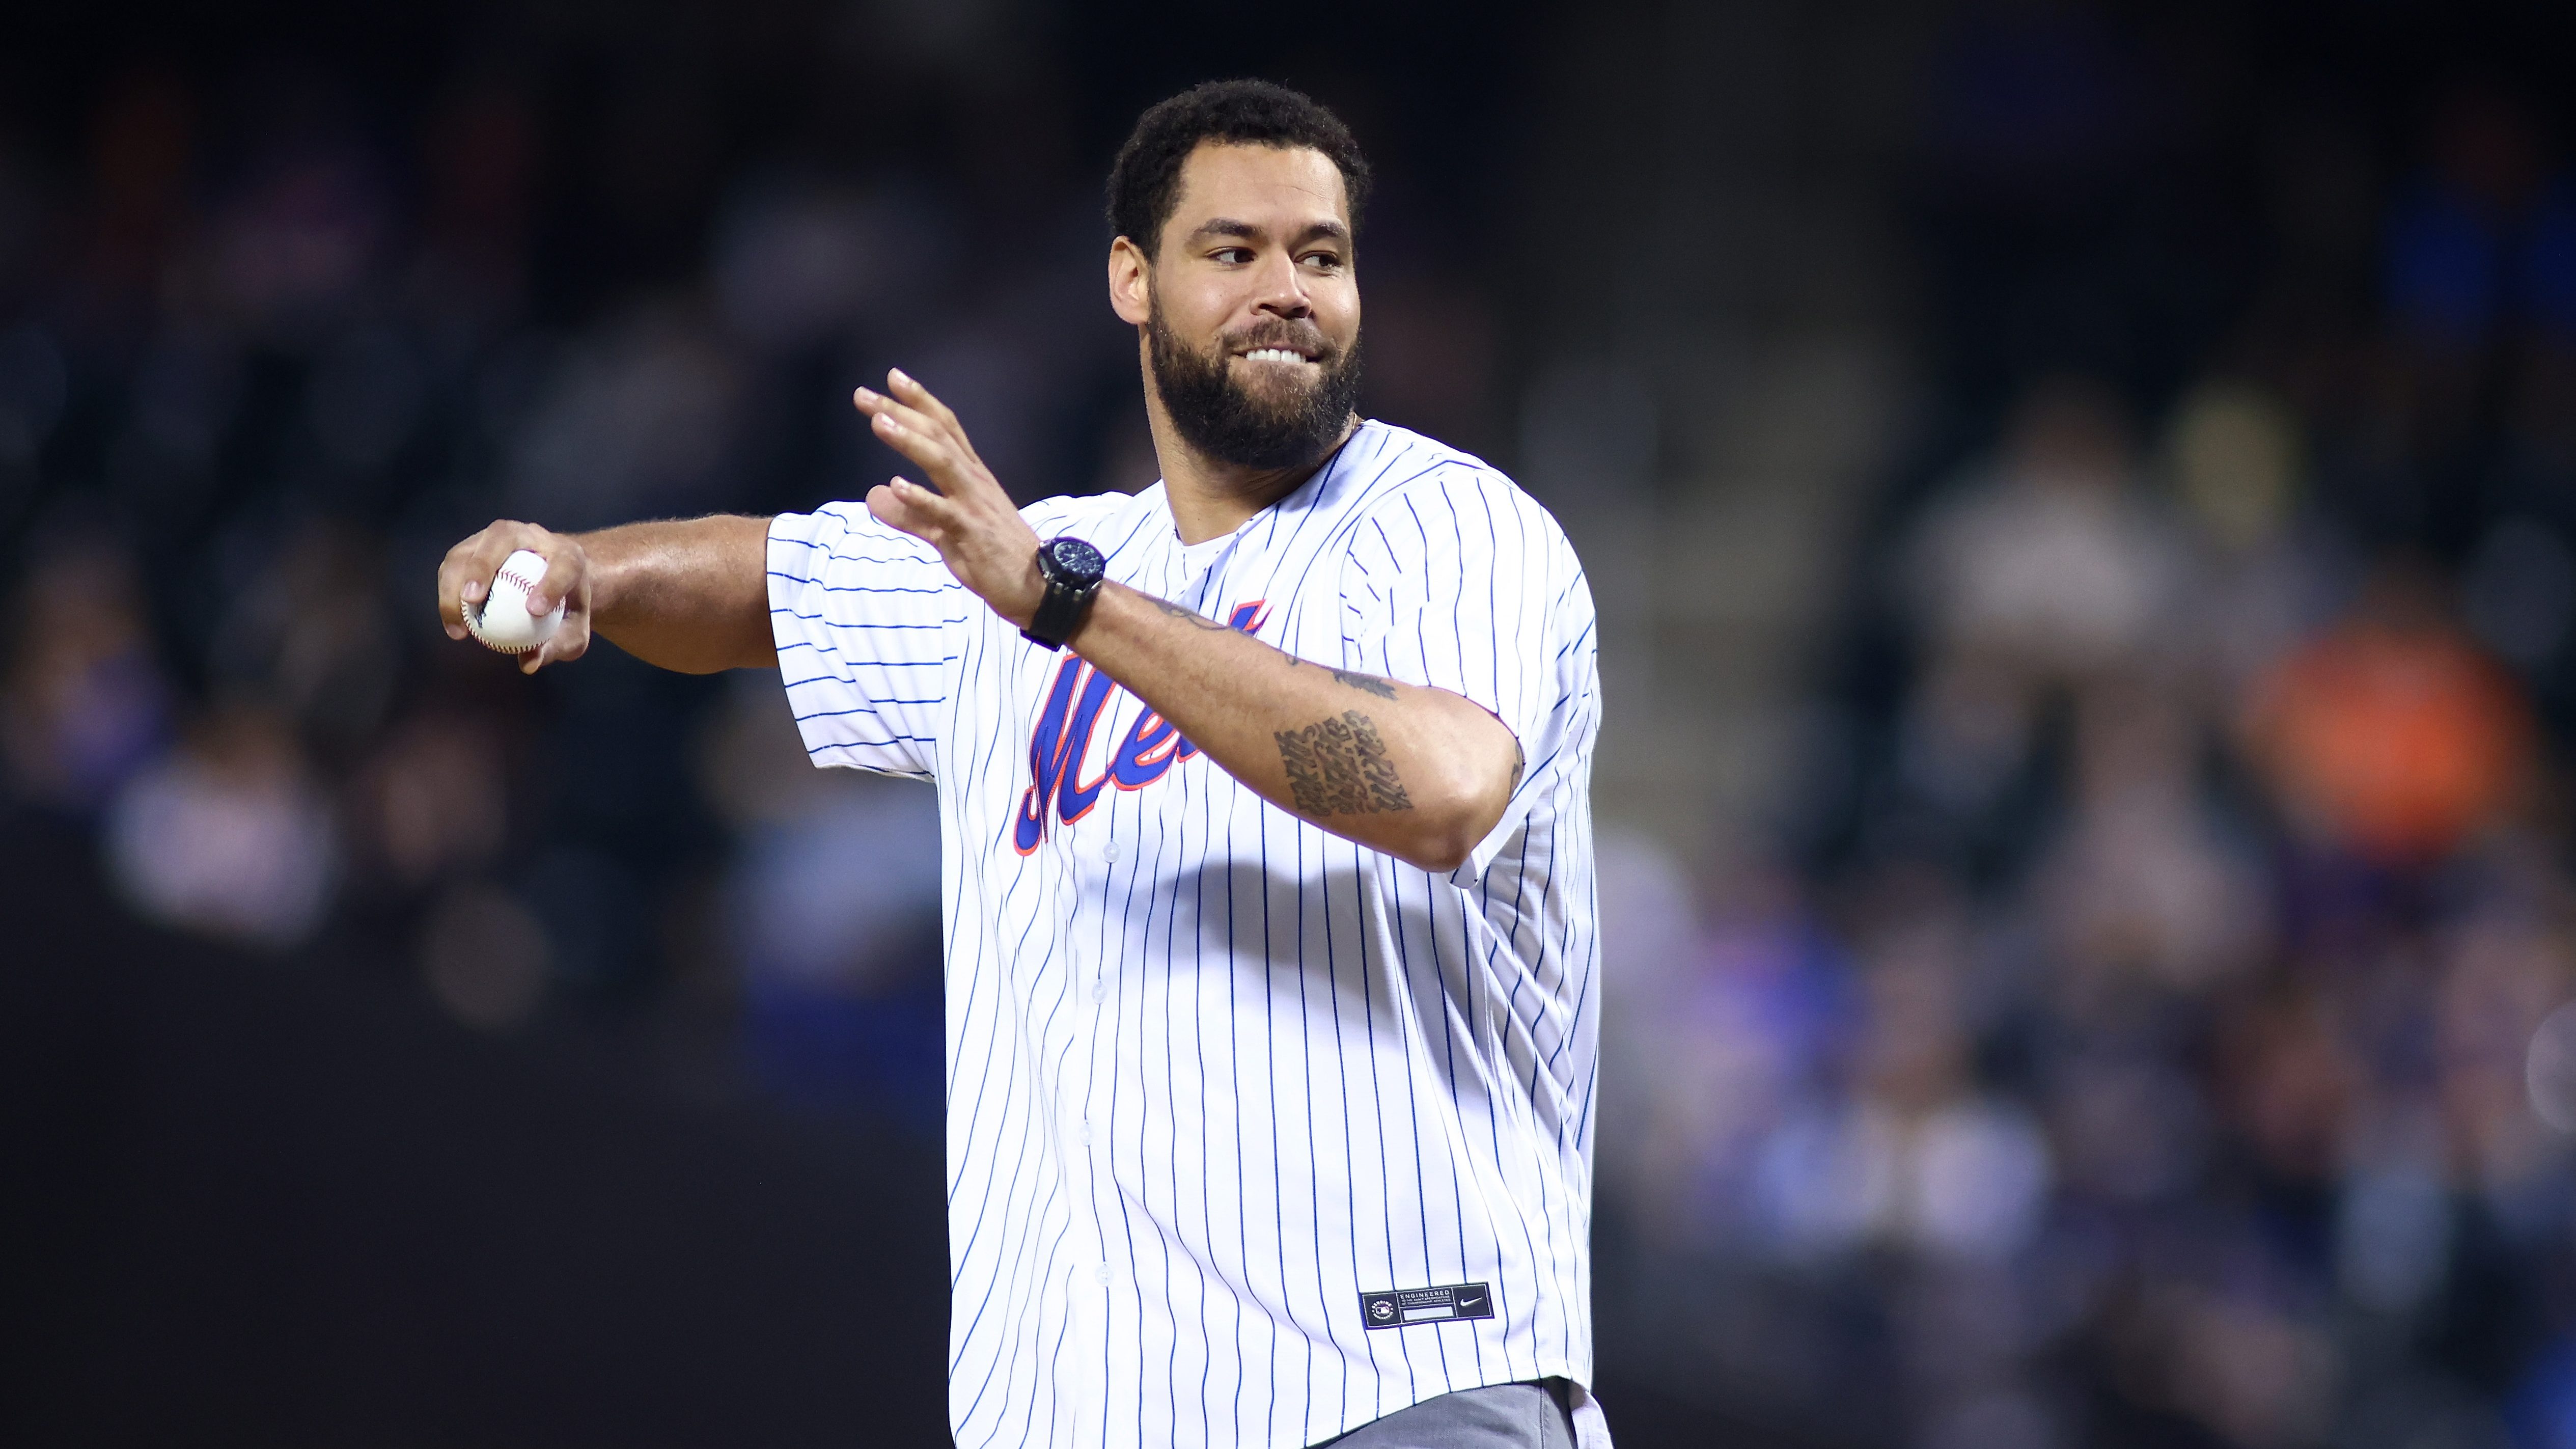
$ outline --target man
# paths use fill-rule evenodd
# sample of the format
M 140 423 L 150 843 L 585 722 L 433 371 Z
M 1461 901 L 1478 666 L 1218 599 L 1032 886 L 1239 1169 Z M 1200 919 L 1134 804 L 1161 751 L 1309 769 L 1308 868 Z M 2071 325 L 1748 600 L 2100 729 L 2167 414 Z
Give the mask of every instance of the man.
M 572 538 L 502 521 L 456 547 L 439 574 L 450 634 L 510 551 L 531 547 L 549 560 L 531 609 L 566 601 L 566 623 L 525 668 L 579 657 L 593 628 L 648 661 L 689 672 L 777 664 L 815 762 L 934 779 L 940 792 L 946 925 L 952 1429 L 961 1445 L 1547 1445 L 1608 1443 L 1591 1398 L 1587 1247 L 1597 988 L 1587 775 L 1598 721 L 1592 610 L 1583 573 L 1552 518 L 1492 468 L 1423 437 L 1354 416 L 1361 321 L 1353 245 L 1369 172 L 1344 126 L 1305 96 L 1260 82 L 1202 85 L 1145 113 L 1110 179 L 1110 303 L 1135 329 L 1163 482 L 1143 492 L 1013 506 L 950 411 L 901 371 L 854 399 L 876 434 L 921 470 L 811 515 L 644 523 Z

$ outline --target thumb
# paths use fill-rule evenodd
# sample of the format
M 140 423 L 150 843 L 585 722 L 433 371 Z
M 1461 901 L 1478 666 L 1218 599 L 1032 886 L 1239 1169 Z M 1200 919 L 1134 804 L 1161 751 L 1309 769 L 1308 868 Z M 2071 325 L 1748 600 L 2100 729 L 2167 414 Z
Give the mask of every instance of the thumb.
M 939 507 L 946 500 L 900 477 L 870 490 L 865 500 L 871 514 L 880 521 L 909 535 L 936 543 L 935 533 L 942 524 Z

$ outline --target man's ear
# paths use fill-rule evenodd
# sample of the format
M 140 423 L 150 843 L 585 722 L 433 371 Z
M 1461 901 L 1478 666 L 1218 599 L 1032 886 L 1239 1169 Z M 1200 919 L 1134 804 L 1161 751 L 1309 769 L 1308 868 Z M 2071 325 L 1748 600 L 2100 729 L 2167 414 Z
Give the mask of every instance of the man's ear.
M 1121 236 L 1113 240 L 1108 259 L 1108 278 L 1111 306 L 1119 319 L 1131 325 L 1144 325 L 1151 317 L 1151 262 L 1129 237 Z

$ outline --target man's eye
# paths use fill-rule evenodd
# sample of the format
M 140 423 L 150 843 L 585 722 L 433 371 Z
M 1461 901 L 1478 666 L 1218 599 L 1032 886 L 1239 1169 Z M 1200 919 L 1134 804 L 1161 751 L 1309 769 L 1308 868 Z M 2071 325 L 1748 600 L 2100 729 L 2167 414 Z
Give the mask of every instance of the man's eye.
M 1343 264 L 1343 259 L 1336 254 L 1321 252 L 1309 254 L 1305 259 L 1307 264 L 1320 270 L 1338 270 Z
M 1225 264 L 1236 265 L 1248 263 L 1252 260 L 1252 253 L 1249 248 L 1231 247 L 1218 250 L 1212 254 L 1212 259 Z

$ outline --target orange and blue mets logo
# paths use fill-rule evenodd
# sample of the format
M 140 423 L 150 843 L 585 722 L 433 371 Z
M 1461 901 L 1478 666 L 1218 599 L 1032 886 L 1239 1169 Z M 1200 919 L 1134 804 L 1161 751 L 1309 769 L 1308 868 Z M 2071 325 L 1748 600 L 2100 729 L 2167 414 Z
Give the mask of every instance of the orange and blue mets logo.
M 1050 814 L 1068 826 L 1088 814 L 1109 787 L 1136 791 L 1158 780 L 1176 764 L 1200 753 L 1171 723 L 1149 708 L 1139 717 L 1096 776 L 1083 778 L 1084 765 L 1098 724 L 1117 692 L 1115 683 L 1069 651 L 1063 657 L 1033 731 L 1030 758 L 1032 783 L 1025 792 L 1015 818 L 1013 842 L 1019 854 L 1032 854 L 1046 834 Z M 1262 600 L 1237 606 L 1227 620 L 1228 627 L 1256 634 L 1266 616 Z

